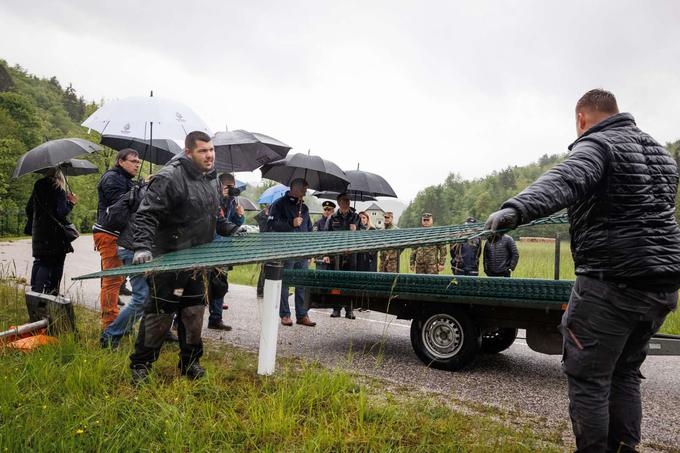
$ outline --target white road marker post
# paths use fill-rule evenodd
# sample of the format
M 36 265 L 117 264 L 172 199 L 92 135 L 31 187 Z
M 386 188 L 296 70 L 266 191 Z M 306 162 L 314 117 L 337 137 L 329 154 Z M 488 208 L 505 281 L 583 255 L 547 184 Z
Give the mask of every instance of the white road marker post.
M 275 368 L 279 323 L 280 325 L 279 310 L 281 297 L 283 266 L 282 262 L 271 262 L 264 265 L 265 278 L 260 337 L 260 341 L 258 361 L 258 374 L 263 375 L 270 375 L 274 373 Z

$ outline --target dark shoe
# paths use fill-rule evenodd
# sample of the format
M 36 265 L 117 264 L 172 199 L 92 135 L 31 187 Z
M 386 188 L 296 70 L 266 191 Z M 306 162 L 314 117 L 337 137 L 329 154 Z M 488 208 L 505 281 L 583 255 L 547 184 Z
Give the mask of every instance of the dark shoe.
M 337 318 L 341 316 L 341 312 L 340 309 L 333 309 L 333 310 L 330 316 L 332 318 Z
M 312 327 L 316 325 L 316 322 L 311 321 L 309 317 L 306 314 L 305 316 L 299 319 L 297 319 L 296 323 L 301 325 L 308 326 Z
M 109 349 L 114 351 L 119 349 L 120 345 L 120 338 L 109 337 L 105 338 L 104 337 L 100 337 L 100 347 L 103 349 Z
M 262 299 L 264 297 L 263 293 L 259 293 L 259 291 L 256 296 L 258 299 Z
M 194 363 L 185 370 L 182 371 L 181 374 L 192 380 L 196 380 L 200 379 L 204 377 L 206 373 L 206 371 L 203 367 L 196 363 Z
M 125 303 L 123 302 L 122 301 L 119 297 L 118 300 L 117 305 L 120 306 L 125 306 Z
M 227 310 L 229 308 L 227 304 L 223 304 L 222 308 L 223 310 Z
M 119 294 L 122 295 L 126 296 L 130 296 L 132 295 L 132 291 L 124 284 L 121 285 L 119 289 Z
M 353 312 L 353 310 L 346 310 L 345 317 L 348 319 L 352 319 L 352 320 L 356 319 L 356 317 Z
M 149 377 L 149 369 L 141 367 L 143 368 L 132 368 L 131 371 L 132 378 L 131 381 L 132 385 L 137 386 L 143 385 L 148 381 Z
M 168 331 L 165 336 L 164 339 L 164 341 L 169 342 L 179 342 L 178 336 L 174 334 L 170 331 Z
M 231 331 L 232 327 L 223 323 L 223 321 L 213 323 L 211 322 L 208 323 L 208 329 L 218 330 L 223 331 Z
M 293 324 L 293 322 L 290 316 L 285 316 L 281 318 L 281 324 L 285 326 L 292 326 Z

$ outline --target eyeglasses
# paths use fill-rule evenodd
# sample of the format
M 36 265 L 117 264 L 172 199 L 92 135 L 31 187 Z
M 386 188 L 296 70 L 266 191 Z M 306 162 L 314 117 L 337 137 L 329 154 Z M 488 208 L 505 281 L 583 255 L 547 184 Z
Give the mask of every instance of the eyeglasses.
M 333 208 L 324 208 L 324 211 L 333 211 Z

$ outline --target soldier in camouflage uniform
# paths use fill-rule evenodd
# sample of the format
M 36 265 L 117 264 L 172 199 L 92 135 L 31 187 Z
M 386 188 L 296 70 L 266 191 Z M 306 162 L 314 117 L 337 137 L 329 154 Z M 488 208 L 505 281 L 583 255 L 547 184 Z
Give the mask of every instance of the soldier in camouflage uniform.
M 410 267 L 411 271 L 415 270 L 417 274 L 437 274 L 444 270 L 446 258 L 448 256 L 446 243 L 441 245 L 436 245 L 413 248 L 410 259 Z M 433 225 L 432 215 L 429 213 L 423 213 L 421 220 L 421 225 L 427 228 Z
M 379 272 L 386 272 L 395 273 L 399 272 L 398 265 L 398 251 L 393 249 L 385 250 L 380 251 L 380 259 Z M 393 214 L 390 210 L 384 213 L 384 224 L 386 230 L 393 229 L 398 229 L 398 227 L 393 224 Z

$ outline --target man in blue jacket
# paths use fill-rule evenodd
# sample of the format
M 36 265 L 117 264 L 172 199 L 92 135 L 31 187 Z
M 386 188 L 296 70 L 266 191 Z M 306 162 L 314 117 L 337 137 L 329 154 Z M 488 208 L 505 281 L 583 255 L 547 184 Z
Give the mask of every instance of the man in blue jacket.
M 568 379 L 571 418 L 578 452 L 634 451 L 641 439 L 640 367 L 646 358 L 648 341 L 661 326 L 668 313 L 676 308 L 680 283 L 680 230 L 674 216 L 678 177 L 677 165 L 666 149 L 650 136 L 638 128 L 632 114 L 619 112 L 615 96 L 607 90 L 595 89 L 582 96 L 575 108 L 577 139 L 569 148 L 571 152 L 565 161 L 555 166 L 522 192 L 504 203 L 487 221 L 486 229 L 505 230 L 567 208 L 570 220 L 571 248 L 577 276 L 568 307 L 562 319 L 561 330 L 564 338 L 563 369 Z
M 289 191 L 282 197 L 269 206 L 268 231 L 279 232 L 311 232 L 313 228 L 309 215 L 309 211 L 303 200 L 308 184 L 304 179 L 298 178 L 291 182 Z M 297 324 L 314 327 L 317 323 L 311 321 L 304 305 L 304 289 L 295 287 L 295 307 Z M 281 323 L 285 326 L 293 326 L 288 299 L 289 295 L 289 286 L 282 286 L 280 309 Z M 284 264 L 284 269 L 308 269 L 308 259 L 286 260 Z

